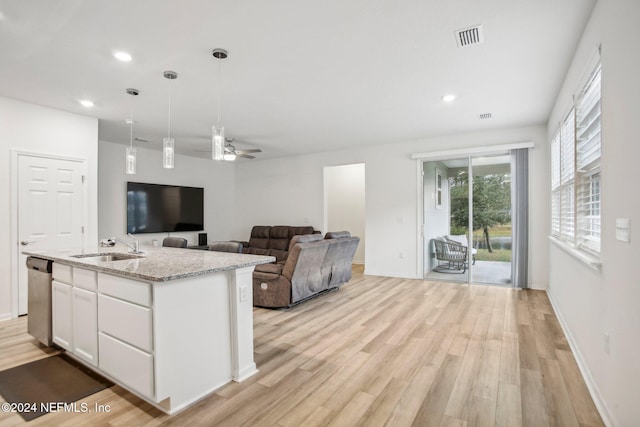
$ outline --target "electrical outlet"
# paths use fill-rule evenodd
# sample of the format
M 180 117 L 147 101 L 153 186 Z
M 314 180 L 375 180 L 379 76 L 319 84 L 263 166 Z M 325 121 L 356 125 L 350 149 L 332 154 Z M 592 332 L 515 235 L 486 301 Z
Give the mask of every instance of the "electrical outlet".
M 404 259 L 404 254 L 401 250 L 399 253 L 399 257 L 400 259 Z
M 611 353 L 610 352 L 610 335 L 606 332 L 604 332 L 604 339 L 603 344 L 604 342 L 604 352 L 607 354 Z
M 240 289 L 240 302 L 245 302 L 248 298 L 248 287 L 246 286 L 242 286 Z

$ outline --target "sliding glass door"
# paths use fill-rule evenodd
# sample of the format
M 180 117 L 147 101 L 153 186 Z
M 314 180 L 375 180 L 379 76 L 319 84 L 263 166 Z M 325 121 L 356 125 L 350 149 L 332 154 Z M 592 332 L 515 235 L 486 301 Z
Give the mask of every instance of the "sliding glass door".
M 512 238 L 511 215 L 511 179 L 510 156 L 506 154 L 492 157 L 472 157 L 423 162 L 424 204 L 425 278 L 432 280 L 457 281 L 511 285 L 511 246 Z

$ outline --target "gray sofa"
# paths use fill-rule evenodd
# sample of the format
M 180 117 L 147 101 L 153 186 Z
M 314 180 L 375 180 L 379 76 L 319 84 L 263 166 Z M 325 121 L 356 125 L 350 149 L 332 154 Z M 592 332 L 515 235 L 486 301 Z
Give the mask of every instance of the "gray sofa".
M 352 261 L 360 239 L 356 237 L 351 237 L 347 231 L 337 233 L 327 233 L 324 240 L 320 234 L 296 235 L 291 240 L 286 261 L 273 264 L 264 264 L 256 266 L 253 275 L 253 292 L 254 306 L 273 308 L 289 307 L 325 292 L 334 290 L 351 279 Z

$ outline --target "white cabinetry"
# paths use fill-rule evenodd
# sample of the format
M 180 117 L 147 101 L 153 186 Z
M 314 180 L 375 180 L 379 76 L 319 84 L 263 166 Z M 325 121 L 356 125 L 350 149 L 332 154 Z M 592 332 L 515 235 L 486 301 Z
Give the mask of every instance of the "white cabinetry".
M 73 330 L 73 353 L 79 357 L 93 365 L 97 365 L 98 348 L 97 331 L 97 304 L 96 293 L 75 287 L 73 289 L 73 311 L 74 315 Z
M 97 303 L 97 275 L 94 271 L 53 263 L 52 302 L 52 325 L 53 341 L 79 358 L 93 365 L 97 365 L 98 352 L 97 319 L 98 310 Z
M 54 343 L 67 350 L 72 351 L 73 335 L 73 319 L 72 286 L 55 280 L 52 283 L 52 338 Z
M 144 396 L 152 398 L 155 396 L 154 374 L 153 318 L 151 304 L 151 284 L 106 274 L 98 273 L 99 301 L 99 312 L 98 316 L 100 369 L 115 379 Z
M 251 285 L 253 266 L 163 281 L 142 281 L 81 267 L 65 265 L 55 261 L 53 271 L 53 340 L 78 360 L 139 396 L 156 407 L 170 414 L 181 410 L 232 380 L 240 381 L 257 372 L 253 357 L 253 331 Z

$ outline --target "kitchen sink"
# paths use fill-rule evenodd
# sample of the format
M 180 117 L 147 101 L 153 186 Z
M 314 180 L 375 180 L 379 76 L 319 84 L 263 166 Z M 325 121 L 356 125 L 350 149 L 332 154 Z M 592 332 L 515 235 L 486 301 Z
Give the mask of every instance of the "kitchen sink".
M 136 259 L 143 258 L 145 256 L 140 254 L 124 253 L 99 253 L 95 254 L 85 254 L 70 256 L 73 258 L 78 258 L 88 260 L 93 260 L 103 262 L 107 262 Z

